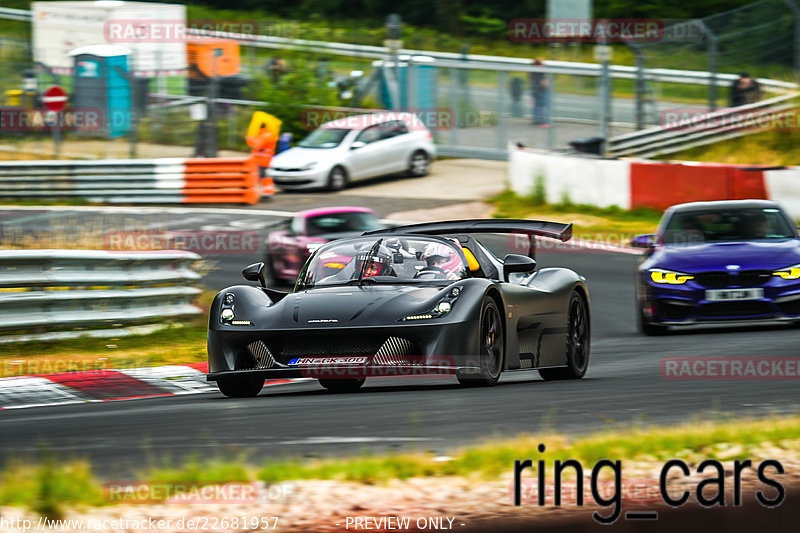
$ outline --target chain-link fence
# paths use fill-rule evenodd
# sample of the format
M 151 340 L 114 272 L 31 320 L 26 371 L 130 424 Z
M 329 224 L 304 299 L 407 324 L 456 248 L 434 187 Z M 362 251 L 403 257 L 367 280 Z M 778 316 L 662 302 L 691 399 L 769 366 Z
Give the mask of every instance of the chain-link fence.
M 433 132 L 442 154 L 503 157 L 508 141 L 548 149 L 566 149 L 574 139 L 616 135 L 659 124 L 664 108 L 703 108 L 726 105 L 731 81 L 722 74 L 747 71 L 752 75 L 793 81 L 800 55 L 800 0 L 761 0 L 750 5 L 702 19 L 669 23 L 663 40 L 614 45 L 612 63 L 633 68 L 612 71 L 609 98 L 601 99 L 604 84 L 597 69 L 592 71 L 563 60 L 585 58 L 593 43 L 563 43 L 551 46 L 542 65 L 534 66 L 530 60 L 505 61 L 467 60 L 467 48 L 462 47 L 463 58 L 427 60 L 416 56 L 376 60 L 373 54 L 334 55 L 310 47 L 293 51 L 261 48 L 242 40 L 240 52 L 242 88 L 227 95 L 234 100 L 250 100 L 248 104 L 228 101 L 215 107 L 218 148 L 248 150 L 243 136 L 253 110 L 263 110 L 278 116 L 298 138 L 315 125 L 298 125 L 286 116 L 305 105 L 320 105 L 290 83 L 278 87 L 283 95 L 258 88 L 277 82 L 272 64 L 280 57 L 285 66 L 279 77 L 289 79 L 294 71 L 311 70 L 334 96 L 324 99 L 327 106 L 397 109 L 405 108 L 420 114 Z M 206 101 L 207 87 L 189 81 L 187 75 L 154 77 L 147 86 L 147 106 L 140 111 L 131 141 L 192 147 L 197 143 L 201 121 L 191 112 Z M 0 39 L 0 87 L 4 105 L 19 104 L 26 71 L 33 69 L 29 45 L 22 39 Z M 72 76 L 55 76 L 38 69 L 38 90 L 55 83 L 71 89 Z M 678 75 L 658 75 L 653 69 L 711 72 L 710 79 L 690 81 Z M 362 39 L 374 45 L 378 35 L 367 31 Z M 522 43 L 519 57 L 532 52 Z M 333 29 L 329 39 L 345 40 Z M 65 133 L 64 139 L 77 138 L 77 133 Z M 225 96 L 220 84 L 216 96 Z M 360 42 L 351 35 L 346 40 Z M 583 146 L 592 149 L 588 140 Z

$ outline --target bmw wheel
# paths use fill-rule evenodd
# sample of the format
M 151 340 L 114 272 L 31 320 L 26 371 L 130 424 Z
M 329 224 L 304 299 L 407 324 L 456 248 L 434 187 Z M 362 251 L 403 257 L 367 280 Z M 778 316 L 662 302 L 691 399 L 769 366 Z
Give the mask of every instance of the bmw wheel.
M 337 191 L 341 190 L 345 188 L 347 184 L 347 175 L 345 169 L 338 165 L 332 168 L 328 176 L 327 188 L 331 191 Z
M 218 378 L 217 385 L 221 393 L 228 397 L 237 398 L 254 397 L 258 395 L 262 389 L 265 381 L 263 377 L 245 376 L 228 376 Z
M 649 336 L 659 336 L 667 333 L 667 327 L 659 324 L 654 324 L 646 318 L 641 303 L 638 303 L 638 309 L 637 322 L 638 330 L 642 333 Z
M 505 349 L 502 320 L 495 300 L 489 296 L 485 296 L 482 305 L 480 322 L 478 332 L 478 344 L 480 352 L 480 374 L 457 373 L 457 378 L 460 384 L 467 386 L 493 386 L 498 382 L 503 366 Z
M 418 150 L 412 154 L 409 164 L 408 174 L 413 177 L 420 177 L 428 175 L 429 161 L 428 154 L 422 150 Z
M 573 291 L 570 297 L 567 322 L 566 346 L 567 366 L 560 368 L 547 368 L 539 369 L 539 373 L 544 380 L 579 379 L 584 376 L 588 366 L 590 350 L 590 327 L 586 301 L 577 291 Z

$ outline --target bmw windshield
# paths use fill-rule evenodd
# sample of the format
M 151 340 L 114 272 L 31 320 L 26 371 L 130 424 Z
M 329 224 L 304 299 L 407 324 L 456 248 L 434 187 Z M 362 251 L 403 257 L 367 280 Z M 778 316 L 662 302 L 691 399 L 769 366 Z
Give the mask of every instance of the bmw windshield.
M 701 210 L 676 212 L 668 221 L 664 235 L 664 244 L 670 245 L 693 244 L 716 242 L 767 241 L 794 238 L 795 234 L 785 215 L 777 208 L 742 208 L 738 209 Z
M 320 248 L 307 262 L 298 280 L 298 288 L 305 289 L 314 287 L 355 284 L 367 282 L 379 283 L 451 282 L 466 277 L 467 271 L 459 245 L 451 241 L 422 237 L 388 237 L 380 238 L 371 237 L 335 241 Z

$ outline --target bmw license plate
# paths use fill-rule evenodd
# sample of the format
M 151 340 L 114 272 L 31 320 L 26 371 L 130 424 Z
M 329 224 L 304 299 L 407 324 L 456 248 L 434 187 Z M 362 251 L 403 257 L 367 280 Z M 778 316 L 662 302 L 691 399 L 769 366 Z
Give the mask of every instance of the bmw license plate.
M 748 288 L 746 289 L 727 289 L 705 290 L 705 297 L 707 301 L 732 301 L 753 300 L 762 299 L 764 295 L 764 288 Z

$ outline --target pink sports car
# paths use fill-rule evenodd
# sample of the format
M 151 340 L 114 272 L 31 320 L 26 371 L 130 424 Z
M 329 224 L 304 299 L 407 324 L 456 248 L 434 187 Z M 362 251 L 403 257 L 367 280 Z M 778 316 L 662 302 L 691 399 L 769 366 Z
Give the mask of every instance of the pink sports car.
M 266 251 L 265 264 L 273 280 L 278 283 L 294 282 L 310 254 L 325 243 L 339 238 L 359 236 L 364 232 L 384 228 L 374 212 L 369 208 L 355 207 L 327 207 L 300 211 L 280 228 L 271 232 L 266 241 Z

